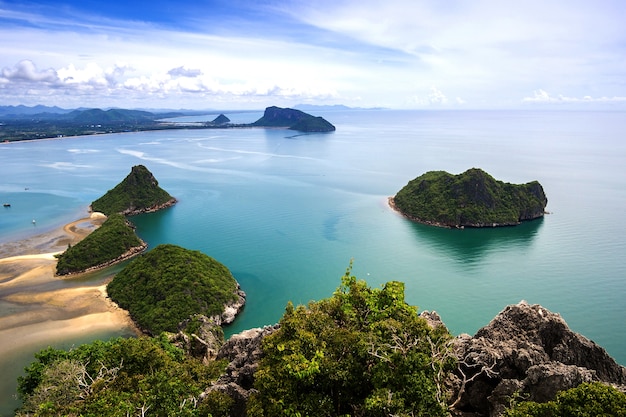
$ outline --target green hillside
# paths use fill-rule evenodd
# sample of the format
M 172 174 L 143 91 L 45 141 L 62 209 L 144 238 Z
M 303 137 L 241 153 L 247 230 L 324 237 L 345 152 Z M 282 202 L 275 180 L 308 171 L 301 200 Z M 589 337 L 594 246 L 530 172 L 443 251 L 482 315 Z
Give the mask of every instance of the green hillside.
M 158 186 L 158 182 L 150 171 L 144 165 L 138 165 L 133 167 L 129 175 L 119 184 L 91 204 L 91 209 L 97 212 L 101 212 L 107 215 L 114 213 L 120 213 L 128 215 L 152 211 L 174 204 L 177 201 L 168 193 Z
M 58 260 L 56 270 L 57 275 L 66 275 L 72 273 L 81 272 L 89 268 L 106 264 L 129 252 L 135 247 L 139 252 L 145 245 L 136 235 L 133 229 L 121 214 L 112 214 L 108 218 L 102 225 L 91 233 L 84 239 L 75 245 L 68 248 L 65 252 L 58 256 Z
M 121 307 L 127 310 L 139 327 L 152 334 L 158 334 L 163 331 L 177 331 L 179 323 L 195 314 L 202 314 L 208 317 L 221 314 L 225 304 L 238 299 L 236 293 L 238 285 L 227 267 L 210 257 L 198 251 L 193 251 L 169 244 L 164 244 L 157 247 L 130 262 L 107 286 L 108 295 Z
M 396 194 L 392 201 L 396 209 L 406 216 L 416 221 L 448 227 L 485 227 L 515 225 L 522 221 L 543 217 L 547 203 L 547 198 L 541 185 L 536 181 L 518 185 L 495 180 L 492 176 L 477 168 L 473 168 L 459 175 L 453 175 L 443 171 L 434 171 L 428 172 L 412 180 Z

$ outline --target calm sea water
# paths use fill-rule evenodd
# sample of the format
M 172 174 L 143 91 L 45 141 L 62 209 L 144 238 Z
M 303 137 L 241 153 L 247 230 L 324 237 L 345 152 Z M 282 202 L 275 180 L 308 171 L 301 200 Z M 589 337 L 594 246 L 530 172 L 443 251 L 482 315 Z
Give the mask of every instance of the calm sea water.
M 144 164 L 180 203 L 166 211 L 131 218 L 140 236 L 153 247 L 161 243 L 172 243 L 204 252 L 228 266 L 248 295 L 248 305 L 227 334 L 277 322 L 287 302 L 302 303 L 330 296 L 352 259 L 354 274 L 374 287 L 395 279 L 406 283 L 406 300 L 422 309 L 436 310 L 453 333 L 474 333 L 507 305 L 524 299 L 560 313 L 572 328 L 600 344 L 622 364 L 626 364 L 626 230 L 622 220 L 626 202 L 626 114 L 617 112 L 401 111 L 336 111 L 318 113 L 336 125 L 337 131 L 330 134 L 302 134 L 281 129 L 186 130 L 120 134 L 0 145 L 0 161 L 3 171 L 0 187 L 0 202 L 11 202 L 11 208 L 0 208 L 0 241 L 15 239 L 56 227 L 83 215 L 89 203 L 122 180 L 133 165 Z M 412 178 L 432 169 L 460 173 L 472 167 L 480 167 L 498 179 L 518 184 L 538 179 L 547 194 L 549 214 L 543 219 L 511 228 L 476 230 L 445 230 L 412 223 L 388 209 L 386 201 Z M 259 114 L 250 114 L 243 122 L 257 120 Z

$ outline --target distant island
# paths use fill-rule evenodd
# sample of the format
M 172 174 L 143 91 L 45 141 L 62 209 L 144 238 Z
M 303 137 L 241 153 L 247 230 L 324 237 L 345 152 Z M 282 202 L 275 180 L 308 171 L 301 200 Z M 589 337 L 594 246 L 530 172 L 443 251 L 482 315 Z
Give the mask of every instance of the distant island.
M 459 175 L 453 175 L 444 171 L 434 171 L 428 172 L 412 180 L 388 201 L 391 206 L 409 219 L 423 223 L 437 226 L 458 228 L 469 227 L 491 227 L 516 225 L 523 221 L 540 218 L 544 215 L 547 199 L 542 186 L 538 181 L 517 185 L 503 182 L 495 179 L 489 174 L 478 168 L 472 168 Z
M 197 112 L 154 112 L 124 109 L 86 109 L 66 110 L 56 107 L 37 106 L 33 107 L 17 106 L 0 106 L 0 142 L 10 142 L 14 141 L 112 133 L 180 129 L 219 129 L 230 128 L 275 127 L 286 128 L 303 132 L 332 132 L 336 127 L 321 117 L 317 117 L 299 110 L 272 106 L 267 108 L 263 117 L 252 123 L 234 124 L 222 113 L 211 121 L 192 123 L 179 123 L 164 120 L 192 114 L 197 115 Z

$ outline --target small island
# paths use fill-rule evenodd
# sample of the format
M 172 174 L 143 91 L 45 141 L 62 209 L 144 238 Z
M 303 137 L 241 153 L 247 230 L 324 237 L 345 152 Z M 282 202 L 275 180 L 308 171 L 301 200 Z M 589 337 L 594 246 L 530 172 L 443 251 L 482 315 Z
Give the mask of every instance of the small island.
M 455 175 L 442 171 L 434 171 L 428 172 L 412 180 L 393 197 L 389 198 L 390 206 L 411 220 L 431 225 L 451 228 L 513 226 L 523 221 L 541 218 L 545 213 L 547 198 L 540 183 L 536 181 L 518 185 L 503 182 L 495 179 L 489 174 L 478 168 L 472 168 L 461 174 Z
M 230 323 L 245 303 L 245 295 L 227 267 L 205 254 L 169 244 L 162 244 L 130 262 L 107 286 L 107 291 L 111 299 L 124 309 L 128 310 L 134 322 L 147 334 L 157 335 L 164 331 L 177 332 L 181 323 L 200 315 L 210 318 L 217 325 Z
M 127 259 L 143 251 L 148 246 L 135 233 L 134 229 L 126 219 L 119 212 L 110 215 L 102 225 L 74 246 L 68 245 L 67 250 L 57 256 L 58 260 L 56 268 L 56 275 L 60 276 L 85 272 L 102 268 Z
M 119 184 L 91 204 L 91 211 L 100 212 L 108 216 L 113 213 L 120 213 L 124 215 L 132 215 L 156 211 L 173 205 L 177 202 L 175 198 L 170 195 L 158 185 L 158 182 L 151 172 L 143 165 L 132 166 L 130 174 Z

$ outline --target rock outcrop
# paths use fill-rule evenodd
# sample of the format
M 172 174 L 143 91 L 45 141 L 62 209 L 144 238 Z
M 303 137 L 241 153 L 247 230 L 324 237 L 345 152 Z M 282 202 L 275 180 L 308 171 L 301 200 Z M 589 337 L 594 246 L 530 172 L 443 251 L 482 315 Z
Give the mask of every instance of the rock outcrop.
M 604 349 L 592 341 L 572 331 L 560 315 L 551 312 L 539 305 L 530 305 L 523 301 L 516 305 L 508 306 L 487 325 L 479 330 L 473 337 L 462 335 L 455 339 L 454 350 L 460 364 L 450 383 L 455 412 L 467 414 L 485 416 L 500 416 L 516 393 L 525 394 L 530 401 L 543 402 L 554 399 L 556 392 L 576 387 L 584 382 L 599 381 L 623 388 L 626 384 L 626 369 L 615 362 Z
M 230 417 L 244 417 L 246 413 L 247 401 L 253 391 L 254 375 L 262 355 L 261 347 L 264 337 L 270 335 L 278 329 L 279 325 L 247 330 L 241 333 L 234 335 L 222 346 L 217 355 L 217 360 L 226 358 L 230 361 L 225 371 L 215 383 L 205 391 L 205 394 L 214 391 L 222 392 L 230 396 L 234 401 L 234 405 L 230 412 Z

